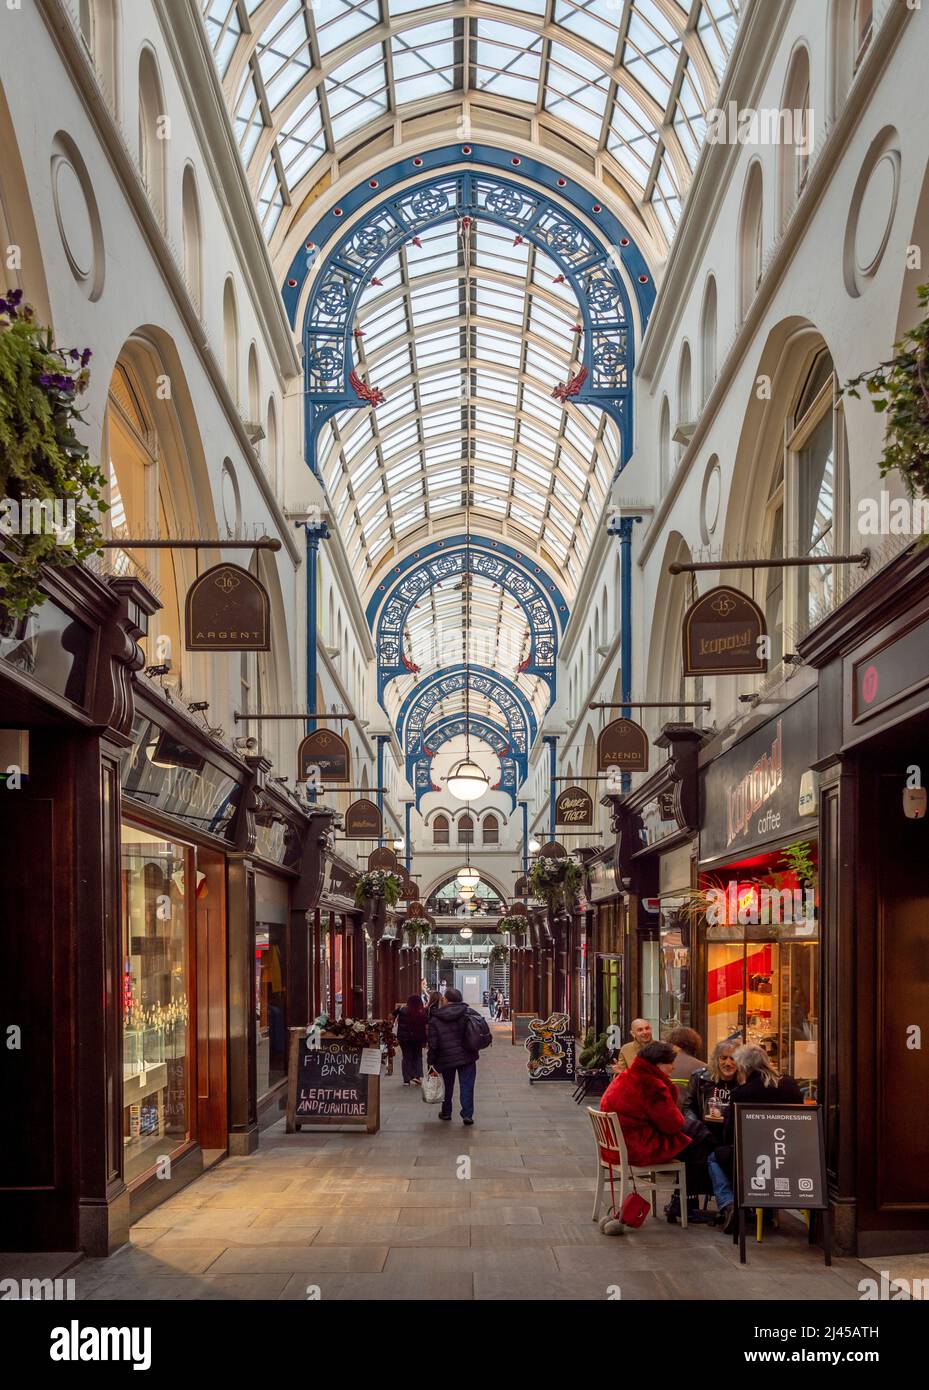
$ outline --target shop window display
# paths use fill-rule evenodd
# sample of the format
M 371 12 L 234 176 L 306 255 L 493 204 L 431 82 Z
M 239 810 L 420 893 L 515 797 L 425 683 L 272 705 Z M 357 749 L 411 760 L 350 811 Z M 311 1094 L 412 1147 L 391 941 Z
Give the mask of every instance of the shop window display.
M 257 1093 L 260 1098 L 287 1076 L 287 929 L 288 895 L 286 886 L 262 874 L 256 874 L 255 978 L 256 1046 Z
M 189 1134 L 189 972 L 186 886 L 189 854 L 188 848 L 127 824 L 122 825 L 122 874 L 123 886 L 122 959 L 123 1082 L 124 1094 L 123 1127 L 125 1181 L 132 1182 L 186 1141 Z

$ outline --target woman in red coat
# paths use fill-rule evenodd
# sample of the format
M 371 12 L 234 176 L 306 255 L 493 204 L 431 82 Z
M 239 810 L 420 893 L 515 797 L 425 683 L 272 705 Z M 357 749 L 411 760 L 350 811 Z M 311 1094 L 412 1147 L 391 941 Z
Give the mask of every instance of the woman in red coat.
M 684 1132 L 685 1120 L 677 1101 L 675 1089 L 669 1079 L 675 1060 L 675 1050 L 669 1043 L 652 1042 L 641 1049 L 628 1069 L 618 1074 L 602 1096 L 600 1110 L 617 1113 L 625 1142 L 630 1166 L 649 1167 L 680 1156 L 691 1141 Z M 604 1158 L 618 1166 L 619 1157 L 604 1150 Z

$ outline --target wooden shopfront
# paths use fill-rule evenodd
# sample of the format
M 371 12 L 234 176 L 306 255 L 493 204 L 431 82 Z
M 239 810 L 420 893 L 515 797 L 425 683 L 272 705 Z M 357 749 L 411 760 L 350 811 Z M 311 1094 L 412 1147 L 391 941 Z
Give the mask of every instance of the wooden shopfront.
M 693 914 L 693 1024 L 702 1035 L 708 1054 L 719 1041 L 761 1046 L 777 1070 L 795 1077 L 811 1101 L 818 1096 L 823 1013 L 821 996 L 818 907 L 815 880 L 819 849 L 815 798 L 808 794 L 818 750 L 818 698 L 814 672 L 802 670 L 765 700 L 765 708 L 744 721 L 736 732 L 717 736 L 700 751 L 699 887 L 709 896 L 710 911 Z M 814 880 L 807 886 L 791 867 L 793 850 L 809 863 Z
M 817 766 L 821 840 L 820 872 L 824 1015 L 822 1073 L 828 1180 L 838 1244 L 862 1256 L 925 1251 L 929 1242 L 929 1106 L 929 867 L 929 823 L 920 793 L 929 778 L 929 551 L 910 548 L 867 580 L 804 639 L 799 652 L 819 673 L 820 760 Z

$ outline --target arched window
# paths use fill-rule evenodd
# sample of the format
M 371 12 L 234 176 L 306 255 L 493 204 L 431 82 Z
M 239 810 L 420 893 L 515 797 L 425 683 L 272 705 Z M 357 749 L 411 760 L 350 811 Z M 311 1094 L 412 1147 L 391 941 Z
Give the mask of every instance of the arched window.
M 701 320 L 701 401 L 705 404 L 715 384 L 717 369 L 716 355 L 717 349 L 717 294 L 715 277 L 709 276 L 705 292 Z
M 460 817 L 457 823 L 457 838 L 459 844 L 474 844 L 474 825 L 472 817 L 466 814 Z
M 437 815 L 433 823 L 433 845 L 448 845 L 450 840 L 449 821 L 445 815 Z
M 79 11 L 79 23 L 81 35 L 93 62 L 101 86 L 108 99 L 112 113 L 118 116 L 119 109 L 118 20 L 117 0 L 80 0 Z
M 692 433 L 692 380 L 691 353 L 689 343 L 685 342 L 682 348 L 678 376 L 677 425 L 676 433 L 677 439 L 677 459 L 680 463 Z
M 184 270 L 187 283 L 191 296 L 197 309 L 202 312 L 202 244 L 200 214 L 194 172 L 191 166 L 187 165 L 184 170 L 182 182 L 182 221 Z
M 139 160 L 140 170 L 153 208 L 163 229 L 167 227 L 167 179 L 166 156 L 168 142 L 163 98 L 154 54 L 147 47 L 141 54 L 139 66 Z
M 791 63 L 782 101 L 781 141 L 778 147 L 779 187 L 779 225 L 782 230 L 789 219 L 804 188 L 808 177 L 813 130 L 809 112 L 810 104 L 810 64 L 808 50 L 802 46 L 797 49 Z
M 662 401 L 659 424 L 659 443 L 658 447 L 659 477 L 660 490 L 663 495 L 670 479 L 671 439 L 670 406 L 666 395 Z
M 485 816 L 482 825 L 482 841 L 484 845 L 499 844 L 499 823 L 496 816 L 492 814 Z
M 225 282 L 223 294 L 223 331 L 224 375 L 227 386 L 231 393 L 234 401 L 238 403 L 239 396 L 238 381 L 238 321 L 234 287 L 230 276 Z
M 249 348 L 247 366 L 248 414 L 249 423 L 260 424 L 260 385 L 257 353 L 253 342 Z
M 756 160 L 752 165 L 747 177 L 742 206 L 739 237 L 739 295 L 740 321 L 744 320 L 760 284 L 763 270 L 763 188 L 761 166 Z

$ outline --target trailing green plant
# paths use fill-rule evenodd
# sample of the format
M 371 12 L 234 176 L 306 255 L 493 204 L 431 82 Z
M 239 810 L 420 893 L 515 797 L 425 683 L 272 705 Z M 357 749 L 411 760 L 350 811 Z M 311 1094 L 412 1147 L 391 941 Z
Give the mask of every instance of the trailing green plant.
M 781 861 L 787 874 L 793 874 L 802 888 L 815 888 L 818 880 L 817 870 L 812 853 L 812 843 L 805 841 L 797 841 L 786 846 L 781 852 Z
M 362 907 L 369 898 L 383 898 L 389 907 L 394 907 L 399 900 L 403 885 L 403 880 L 398 874 L 383 870 L 373 870 L 361 875 L 356 888 L 355 903 L 357 907 Z
M 84 420 L 75 403 L 89 383 L 90 348 L 61 350 L 53 345 L 51 333 L 35 323 L 31 307 L 22 304 L 22 290 L 8 291 L 0 300 L 0 502 L 3 513 L 0 532 L 14 539 L 12 558 L 0 560 L 0 589 L 7 616 L 22 619 L 42 602 L 41 578 L 43 565 L 73 566 L 101 549 L 100 515 L 109 508 L 102 495 L 107 481 L 90 461 L 87 447 L 78 439 L 73 424 Z M 58 527 L 45 523 L 56 502 Z M 30 504 L 30 524 L 23 524 L 23 503 Z M 60 518 L 67 514 L 67 523 L 62 530 Z
M 929 314 L 925 314 L 920 322 L 894 344 L 894 357 L 846 382 L 843 391 L 852 398 L 860 399 L 862 387 L 868 395 L 875 410 L 886 415 L 886 430 L 883 454 L 879 464 L 881 477 L 894 470 L 901 474 L 911 497 L 929 497 L 929 365 L 926 360 L 929 349 Z M 923 311 L 929 309 L 929 283 L 917 288 L 918 302 Z
M 530 868 L 529 879 L 534 896 L 540 901 L 553 908 L 562 907 L 570 911 L 574 905 L 582 882 L 583 872 L 580 864 L 568 857 L 553 858 L 539 857 Z

